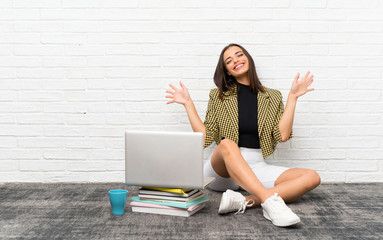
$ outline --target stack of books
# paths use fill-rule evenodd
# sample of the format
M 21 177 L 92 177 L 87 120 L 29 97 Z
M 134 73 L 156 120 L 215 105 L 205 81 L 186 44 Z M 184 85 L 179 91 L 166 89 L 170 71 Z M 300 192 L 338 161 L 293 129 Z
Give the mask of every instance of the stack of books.
M 192 215 L 202 209 L 209 200 L 200 190 L 194 189 L 184 189 L 148 187 L 141 187 L 139 190 L 139 197 L 132 197 L 130 205 L 132 208 L 132 212 L 150 213 L 157 214 L 167 215 L 188 217 Z

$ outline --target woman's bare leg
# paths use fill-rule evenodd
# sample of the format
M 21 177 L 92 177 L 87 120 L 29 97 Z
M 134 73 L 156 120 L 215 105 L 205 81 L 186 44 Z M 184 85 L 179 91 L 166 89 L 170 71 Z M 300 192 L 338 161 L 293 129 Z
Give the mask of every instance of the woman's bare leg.
M 244 189 L 251 194 L 255 196 L 258 201 L 264 202 L 267 198 L 273 195 L 273 192 L 265 188 L 256 176 L 245 160 L 244 160 L 237 144 L 233 141 L 228 139 L 224 139 L 216 148 L 212 156 L 211 160 L 212 166 L 215 172 L 220 176 L 226 178 L 230 177 L 240 186 Z
M 298 199 L 307 192 L 317 187 L 320 183 L 320 177 L 316 171 L 310 169 L 292 168 L 294 169 L 289 169 L 282 173 L 275 182 L 274 187 L 269 189 L 273 192 L 277 192 L 280 197 L 286 202 L 292 202 Z M 246 197 L 246 200 L 254 199 L 255 203 L 253 206 L 260 205 L 261 201 L 257 196 L 252 195 Z
M 298 199 L 307 192 L 317 187 L 320 183 L 320 177 L 314 170 L 294 168 L 287 170 L 279 176 L 275 183 L 273 188 L 267 189 L 261 183 L 247 163 L 243 158 L 239 148 L 236 143 L 228 139 L 223 139 L 214 152 L 211 159 L 212 166 L 215 172 L 220 176 L 226 178 L 231 177 L 234 181 L 251 195 L 246 197 L 246 201 L 251 199 L 255 202 L 254 206 L 259 205 L 275 193 L 282 197 L 287 202 L 291 202 Z

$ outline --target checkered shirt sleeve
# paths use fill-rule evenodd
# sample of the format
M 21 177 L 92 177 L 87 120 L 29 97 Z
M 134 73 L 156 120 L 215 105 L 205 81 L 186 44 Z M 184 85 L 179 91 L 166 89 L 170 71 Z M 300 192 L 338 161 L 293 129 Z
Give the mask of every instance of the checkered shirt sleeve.
M 217 95 L 217 89 L 212 89 L 210 92 L 209 96 L 209 100 L 206 114 L 204 122 L 205 128 L 206 126 L 206 131 L 204 143 L 204 148 L 205 148 L 212 144 L 212 142 L 216 140 L 218 137 L 219 132 L 218 129 L 217 118 L 216 109 L 217 99 L 216 101 Z

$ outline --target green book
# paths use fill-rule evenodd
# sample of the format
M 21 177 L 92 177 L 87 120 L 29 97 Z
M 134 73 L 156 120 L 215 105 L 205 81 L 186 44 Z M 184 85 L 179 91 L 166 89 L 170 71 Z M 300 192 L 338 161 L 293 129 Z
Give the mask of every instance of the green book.
M 143 200 L 138 197 L 132 197 L 131 200 L 132 201 L 148 203 L 160 205 L 175 207 L 187 209 L 187 208 L 198 205 L 198 204 L 209 201 L 209 199 L 210 198 L 206 197 L 201 198 L 189 203 L 181 203 L 163 202 L 159 201 Z

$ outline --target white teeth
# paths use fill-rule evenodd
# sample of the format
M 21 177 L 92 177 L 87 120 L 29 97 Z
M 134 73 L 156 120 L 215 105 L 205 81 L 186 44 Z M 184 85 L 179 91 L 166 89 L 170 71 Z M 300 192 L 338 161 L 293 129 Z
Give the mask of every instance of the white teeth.
M 241 64 L 235 67 L 236 70 L 237 68 L 243 66 L 245 64 Z

